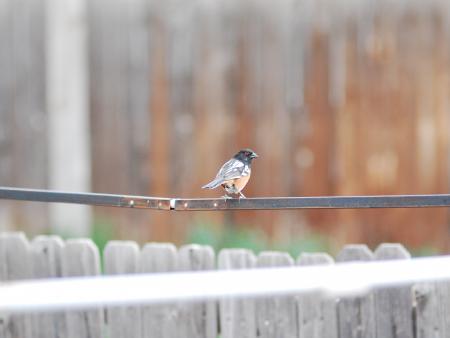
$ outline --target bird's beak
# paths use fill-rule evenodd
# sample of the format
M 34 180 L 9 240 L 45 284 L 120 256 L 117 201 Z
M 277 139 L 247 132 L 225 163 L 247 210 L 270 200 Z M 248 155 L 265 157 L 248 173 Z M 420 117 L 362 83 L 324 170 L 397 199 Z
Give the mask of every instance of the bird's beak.
M 251 158 L 257 158 L 260 156 L 258 154 L 254 153 L 252 153 Z

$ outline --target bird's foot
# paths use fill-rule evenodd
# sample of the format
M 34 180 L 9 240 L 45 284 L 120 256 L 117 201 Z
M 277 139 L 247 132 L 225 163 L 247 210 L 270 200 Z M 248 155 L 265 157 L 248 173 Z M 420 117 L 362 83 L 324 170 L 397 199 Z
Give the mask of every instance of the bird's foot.
M 232 197 L 226 194 L 223 196 L 221 197 L 225 199 L 225 200 L 230 199 L 234 199 Z

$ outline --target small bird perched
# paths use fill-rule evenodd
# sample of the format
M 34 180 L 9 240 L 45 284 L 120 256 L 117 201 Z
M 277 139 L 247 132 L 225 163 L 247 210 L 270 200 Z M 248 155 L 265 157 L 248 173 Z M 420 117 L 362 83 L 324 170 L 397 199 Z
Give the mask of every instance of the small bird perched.
M 241 150 L 232 158 L 223 165 L 218 172 L 214 180 L 202 187 L 202 189 L 214 189 L 221 185 L 225 190 L 226 194 L 223 198 L 232 198 L 227 194 L 238 194 L 242 197 L 245 198 L 242 192 L 241 192 L 248 182 L 251 175 L 251 163 L 253 159 L 259 157 L 255 152 L 247 148 Z

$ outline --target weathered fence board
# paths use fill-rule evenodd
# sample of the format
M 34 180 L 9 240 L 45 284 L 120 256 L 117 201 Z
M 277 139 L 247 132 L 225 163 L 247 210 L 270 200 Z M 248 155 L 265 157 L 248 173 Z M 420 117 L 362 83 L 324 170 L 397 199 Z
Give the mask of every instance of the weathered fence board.
M 298 314 L 299 336 L 301 338 L 322 338 L 320 337 L 333 338 L 338 337 L 337 324 L 336 301 L 333 299 L 324 299 L 321 295 L 312 293 L 312 294 L 298 296 Z M 316 265 L 333 264 L 333 260 L 328 254 L 322 253 L 305 253 L 300 255 L 297 261 L 298 265 Z
M 160 305 L 142 306 L 142 338 L 177 338 L 177 325 L 179 318 L 176 304 L 164 304 Z M 177 271 L 177 249 L 173 244 L 161 243 L 151 243 L 145 245 L 142 250 L 140 258 L 140 272 L 151 273 Z
M 46 81 L 45 72 L 45 34 L 44 30 L 45 18 L 44 14 L 45 8 L 40 2 L 25 0 L 0 0 L 0 40 L 2 44 L 0 51 L 0 177 L 2 184 L 41 187 L 45 187 L 47 180 L 47 120 L 45 88 Z M 47 214 L 48 206 L 43 204 L 16 205 L 11 203 L 1 205 L 1 217 L 10 222 L 0 224 L 0 227 L 8 227 L 14 223 L 24 225 L 28 225 L 27 229 L 34 234 L 44 231 L 48 222 Z
M 420 283 L 414 286 L 415 310 L 415 330 L 416 338 L 423 338 L 434 337 L 438 338 L 445 337 L 450 337 L 450 286 L 448 281 L 440 281 L 442 282 Z
M 273 296 L 256 300 L 256 313 L 258 337 L 263 338 L 293 338 L 297 337 L 297 327 L 296 304 L 295 298 L 291 296 L 287 296 L 275 297 Z M 270 267 L 293 266 L 295 262 L 289 254 L 281 252 L 261 252 L 257 258 L 257 267 Z
M 29 244 L 24 234 L 19 232 L 15 233 L 0 233 L 0 281 L 20 280 L 30 278 L 31 274 L 31 258 Z M 32 321 L 30 315 L 6 315 L 0 312 L 0 338 L 32 338 Z
M 168 194 L 216 196 L 216 192 L 201 192 L 200 186 L 237 147 L 246 144 L 261 150 L 261 159 L 247 190 L 250 195 L 384 194 L 396 191 L 445 192 L 449 180 L 448 93 L 449 85 L 448 2 L 444 0 L 421 2 L 399 0 L 393 5 L 391 1 L 347 1 L 345 6 L 336 6 L 335 1 L 292 0 L 274 5 L 273 1 L 232 1 L 128 0 L 58 1 L 0 0 L 0 179 L 3 184 L 40 187 L 74 184 L 91 187 L 93 191 Z M 336 231 L 344 241 L 365 239 L 373 244 L 385 238 L 402 238 L 415 247 L 432 240 L 440 250 L 449 246 L 449 237 L 445 235 L 448 213 L 443 209 L 405 212 L 398 210 L 319 213 L 315 211 L 263 214 L 241 213 L 235 217 L 241 223 L 258 225 L 277 236 L 294 229 L 295 221 Z M 161 214 L 95 209 L 97 214 L 108 213 L 109 219 L 120 219 L 119 233 L 162 240 L 180 240 L 186 234 Z M 31 233 L 48 226 L 46 204 L 2 204 L 0 216 L 11 226 L 25 226 Z M 78 141 L 71 151 L 64 151 L 75 133 Z M 223 220 L 222 212 L 207 217 Z M 194 214 L 180 216 L 188 223 Z M 422 226 L 431 219 L 434 227 Z M 62 156 L 76 164 L 68 166 Z
M 256 338 L 257 334 L 256 325 L 255 300 L 250 298 L 248 299 L 236 299 L 227 297 L 220 300 L 220 321 L 221 337 L 226 338 Z M 218 269 L 243 269 L 254 268 L 256 264 L 256 260 L 255 256 L 251 251 L 243 249 L 225 249 L 220 252 L 218 258 Z
M 254 338 L 258 337 L 291 338 L 297 337 L 312 338 L 352 338 L 373 337 L 410 338 L 447 337 L 450 331 L 448 320 L 450 309 L 450 288 L 448 282 L 436 282 L 379 289 L 363 296 L 336 299 L 326 298 L 319 294 L 302 294 L 294 296 L 279 296 L 256 298 L 224 298 L 217 300 L 145 306 L 125 306 L 102 308 L 87 311 L 73 310 L 64 312 L 17 315 L 0 314 L 0 338 L 55 338 L 64 337 L 75 338 L 102 337 L 106 335 L 110 338 L 176 337 L 215 338 L 219 335 L 224 338 Z M 172 243 L 147 243 L 141 250 L 135 242 L 112 241 L 104 249 L 104 273 L 111 274 L 153 273 L 176 271 L 194 271 L 218 269 L 238 269 L 262 267 L 293 266 L 295 261 L 288 254 L 280 252 L 263 252 L 256 258 L 252 251 L 241 249 L 224 249 L 217 256 L 217 268 L 215 254 L 211 247 L 198 245 L 187 245 L 177 249 Z M 0 233 L 0 280 L 17 280 L 29 278 L 53 278 L 96 275 L 100 274 L 100 262 L 99 253 L 92 241 L 83 239 L 63 241 L 57 236 L 39 236 L 30 243 L 22 233 Z M 411 258 L 409 254 L 400 244 L 383 244 L 373 253 L 364 245 L 348 245 L 337 255 L 336 262 L 364 261 Z M 329 255 L 321 253 L 302 253 L 296 261 L 300 265 L 333 264 L 333 260 Z
M 95 130 L 91 135 L 91 151 L 96 155 L 92 157 L 92 190 L 110 193 L 121 191 L 136 195 L 147 195 L 150 190 L 150 181 L 154 170 L 149 159 L 150 136 L 152 123 L 149 108 L 149 99 L 150 63 L 148 5 L 148 0 L 113 1 L 103 0 L 88 1 L 90 37 L 89 41 L 90 85 L 91 130 Z M 109 218 L 114 218 L 118 223 L 134 225 L 122 228 L 117 232 L 128 238 L 150 237 L 149 233 L 153 234 L 154 226 L 142 228 L 135 225 L 153 223 L 153 216 L 146 213 L 125 213 L 119 209 L 113 210 L 96 210 L 98 214 L 107 214 Z M 110 135 L 114 135 L 113 147 Z M 105 172 L 112 174 L 105 177 Z
M 62 258 L 63 270 L 63 277 L 84 276 L 100 275 L 100 266 L 99 253 L 98 249 L 91 240 L 85 239 L 68 240 L 63 250 Z M 80 338 L 101 337 L 104 331 L 103 322 L 103 309 L 93 309 L 95 310 L 77 311 L 67 311 L 66 316 L 67 333 L 66 337 L 71 338 Z
M 56 236 L 37 236 L 31 243 L 32 274 L 33 278 L 55 278 L 62 277 L 62 253 L 64 246 L 62 239 Z M 65 314 L 59 312 L 55 313 L 32 314 L 33 324 L 33 337 L 40 338 L 57 338 L 62 337 L 64 332 L 66 332 L 66 327 Z
M 374 297 L 372 291 L 368 294 L 363 296 L 353 297 L 348 297 L 341 299 L 338 304 L 338 323 L 339 337 L 357 338 L 361 337 L 370 338 L 376 338 L 375 323 L 375 318 Z M 374 255 L 366 245 L 346 245 L 337 256 L 336 262 L 365 261 L 371 261 L 374 259 Z
M 178 337 L 185 336 L 195 338 L 216 338 L 218 329 L 217 316 L 217 302 L 213 300 L 211 301 L 184 303 L 178 304 L 178 314 L 179 318 L 178 325 Z M 215 255 L 213 250 L 210 246 L 190 245 L 182 246 L 178 251 L 178 270 L 183 271 L 192 271 L 211 270 L 215 269 Z
M 140 250 L 138 245 L 134 242 L 122 241 L 110 241 L 104 249 L 104 272 L 108 275 L 127 274 L 138 273 L 138 266 Z M 124 306 L 122 307 L 116 307 L 108 308 L 105 312 L 105 321 L 109 338 L 141 338 L 141 309 L 136 306 Z
M 413 298 L 411 286 L 404 286 L 400 287 L 393 287 L 374 291 L 376 315 L 376 323 L 377 337 L 390 338 L 408 338 L 413 337 Z M 375 260 L 409 259 L 410 255 L 402 245 L 398 244 L 381 244 L 375 251 Z

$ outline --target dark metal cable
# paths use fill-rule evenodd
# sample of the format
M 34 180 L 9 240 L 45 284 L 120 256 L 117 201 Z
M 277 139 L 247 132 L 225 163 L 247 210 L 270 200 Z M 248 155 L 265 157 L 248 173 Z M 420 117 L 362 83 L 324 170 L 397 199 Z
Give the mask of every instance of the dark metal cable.
M 0 187 L 0 199 L 43 202 L 84 204 L 89 205 L 164 210 L 187 211 L 202 210 L 206 211 L 221 210 L 233 210 L 244 209 L 248 210 L 299 209 L 353 209 L 376 208 L 414 208 L 437 207 L 450 207 L 450 194 L 410 195 L 349 196 L 288 197 L 272 197 L 237 199 L 194 199 L 166 198 L 139 196 L 108 194 L 50 191 L 52 190 L 45 190 L 25 189 L 6 187 Z

